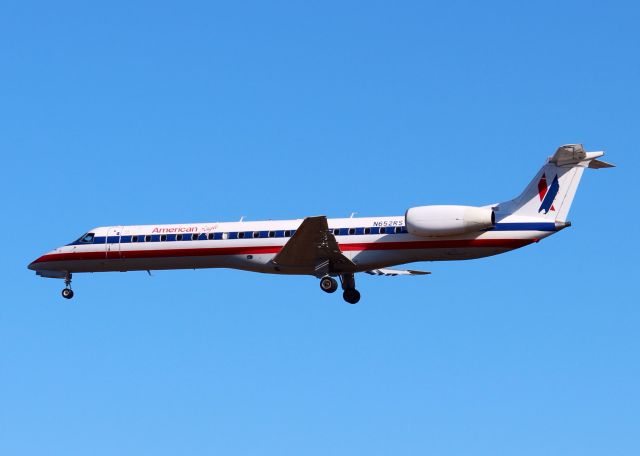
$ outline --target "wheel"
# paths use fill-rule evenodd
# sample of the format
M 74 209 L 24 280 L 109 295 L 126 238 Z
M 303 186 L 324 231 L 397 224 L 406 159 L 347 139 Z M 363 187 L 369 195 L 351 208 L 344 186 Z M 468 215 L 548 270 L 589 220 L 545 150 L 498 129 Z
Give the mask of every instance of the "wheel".
M 67 299 L 69 299 L 73 298 L 74 294 L 73 290 L 69 289 L 70 288 L 66 288 L 62 290 L 62 296 Z
M 360 293 L 355 289 L 346 289 L 343 293 L 343 298 L 347 303 L 351 304 L 355 304 L 359 302 L 360 298 Z
M 320 282 L 320 288 L 324 291 L 328 293 L 332 293 L 336 291 L 338 287 L 338 282 L 334 279 L 330 277 L 326 276 L 328 277 L 323 277 Z

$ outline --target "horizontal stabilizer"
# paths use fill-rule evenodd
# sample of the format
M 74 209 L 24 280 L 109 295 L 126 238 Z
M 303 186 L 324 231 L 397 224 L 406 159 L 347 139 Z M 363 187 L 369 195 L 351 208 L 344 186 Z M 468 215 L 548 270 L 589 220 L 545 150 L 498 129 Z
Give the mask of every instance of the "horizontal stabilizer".
M 589 162 L 589 168 L 594 169 L 610 168 L 615 167 L 615 165 L 599 160 L 595 159 Z
M 557 149 L 553 156 L 549 158 L 548 162 L 560 167 L 571 166 L 575 166 L 583 162 L 588 162 L 588 167 L 596 169 L 614 167 L 614 165 L 598 160 L 596 160 L 604 155 L 604 151 L 586 152 L 582 144 L 569 144 L 561 146 Z
M 380 268 L 382 269 L 377 269 L 366 271 L 367 274 L 374 275 L 390 276 L 407 275 L 426 275 L 431 274 L 431 272 L 416 270 L 399 270 L 387 268 Z

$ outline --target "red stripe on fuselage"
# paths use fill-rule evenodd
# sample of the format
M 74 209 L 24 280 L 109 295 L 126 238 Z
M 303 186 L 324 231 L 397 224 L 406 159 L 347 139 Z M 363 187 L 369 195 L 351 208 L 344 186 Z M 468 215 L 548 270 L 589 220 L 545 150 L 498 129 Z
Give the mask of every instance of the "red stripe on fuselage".
M 193 248 L 186 249 L 180 248 L 156 250 L 151 250 L 80 252 L 72 252 L 48 254 L 37 259 L 34 263 L 58 261 L 81 260 L 128 259 L 170 257 L 187 257 L 258 254 L 272 254 L 280 252 L 282 246 L 245 246 L 241 247 Z M 528 239 L 473 239 L 467 240 L 416 241 L 396 242 L 351 243 L 338 245 L 342 251 L 402 250 L 421 249 L 464 248 L 500 248 L 515 249 L 537 241 Z
M 472 239 L 468 240 L 453 240 L 431 241 L 416 241 L 394 242 L 364 243 L 340 244 L 341 251 L 358 251 L 381 250 L 429 249 L 450 248 L 466 248 L 489 247 L 510 248 L 512 249 L 522 247 L 531 243 L 535 242 L 535 240 L 525 239 Z

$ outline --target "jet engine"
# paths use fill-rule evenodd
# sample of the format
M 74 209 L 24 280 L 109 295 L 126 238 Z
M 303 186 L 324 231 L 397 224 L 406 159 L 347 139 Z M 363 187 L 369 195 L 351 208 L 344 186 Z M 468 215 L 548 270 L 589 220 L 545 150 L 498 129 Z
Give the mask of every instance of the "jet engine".
M 491 228 L 495 225 L 495 215 L 492 209 L 476 207 L 452 205 L 432 205 L 428 206 L 413 207 L 407 210 L 405 216 L 405 224 L 408 232 L 415 235 L 429 237 L 433 237 L 455 235 L 476 232 Z

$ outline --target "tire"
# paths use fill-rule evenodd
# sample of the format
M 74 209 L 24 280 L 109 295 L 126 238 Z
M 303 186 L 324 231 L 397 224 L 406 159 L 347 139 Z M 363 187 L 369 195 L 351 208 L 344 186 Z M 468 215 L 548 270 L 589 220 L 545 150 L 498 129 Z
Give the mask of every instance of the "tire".
M 355 304 L 359 302 L 360 298 L 361 297 L 359 292 L 355 289 L 348 289 L 343 292 L 343 298 L 347 303 L 351 304 Z
M 65 299 L 69 299 L 73 298 L 74 294 L 73 290 L 69 289 L 70 288 L 67 288 L 63 289 L 61 294 Z
M 338 286 L 338 284 L 336 280 L 330 277 L 323 277 L 320 282 L 320 288 L 327 293 L 333 293 L 337 290 Z

